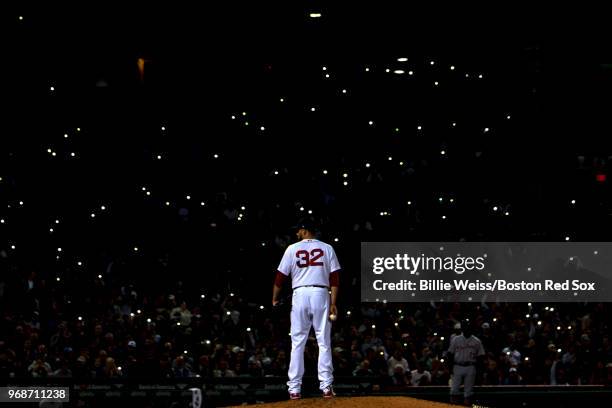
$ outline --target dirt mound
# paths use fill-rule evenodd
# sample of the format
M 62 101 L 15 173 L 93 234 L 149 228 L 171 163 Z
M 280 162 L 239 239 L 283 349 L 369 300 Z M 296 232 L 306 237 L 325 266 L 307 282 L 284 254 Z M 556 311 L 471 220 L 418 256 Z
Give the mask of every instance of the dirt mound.
M 447 404 L 423 400 L 407 397 L 338 397 L 331 399 L 324 399 L 319 397 L 317 398 L 306 398 L 299 400 L 270 403 L 259 405 L 264 408 L 316 408 L 320 407 L 331 408 L 429 408 L 445 408 L 456 407 L 456 405 Z

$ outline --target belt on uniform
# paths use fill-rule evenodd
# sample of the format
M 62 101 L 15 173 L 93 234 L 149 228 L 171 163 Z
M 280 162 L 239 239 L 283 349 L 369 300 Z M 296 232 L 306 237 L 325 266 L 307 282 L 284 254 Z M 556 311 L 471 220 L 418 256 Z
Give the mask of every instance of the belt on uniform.
M 308 287 L 309 287 L 326 288 L 327 290 L 328 286 L 318 285 L 301 285 L 303 286 L 299 286 L 292 289 L 294 289 Z
M 472 366 L 476 364 L 473 362 L 464 362 L 462 363 L 454 363 L 455 365 L 467 367 L 468 366 Z

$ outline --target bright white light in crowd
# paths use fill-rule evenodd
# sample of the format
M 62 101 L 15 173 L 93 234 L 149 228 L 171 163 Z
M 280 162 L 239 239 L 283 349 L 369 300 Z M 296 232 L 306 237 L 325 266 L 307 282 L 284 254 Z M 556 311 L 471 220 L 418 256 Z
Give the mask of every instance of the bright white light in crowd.
M 218 154 L 214 154 L 213 156 L 216 160 L 219 156 Z
M 189 200 L 191 199 L 191 196 L 190 195 L 186 195 L 186 199 Z
M 61 279 L 62 278 L 58 277 L 57 276 L 56 281 L 60 282 L 58 281 L 61 281 Z
M 347 173 L 343 173 L 343 177 L 346 178 L 348 177 L 348 174 Z
M 549 310 L 552 312 L 553 310 L 554 312 L 554 308 L 552 306 Z
M 250 326 L 249 328 L 248 326 L 246 329 L 247 332 L 250 332 L 251 330 Z
M 311 111 L 313 112 L 317 109 L 315 107 L 311 107 Z
M 152 195 L 151 194 L 151 192 L 147 191 L 146 194 L 148 196 Z
M 3 224 L 5 223 L 5 220 L 4 219 L 0 219 L 0 223 Z
M 51 91 L 54 91 L 55 89 L 52 85 L 50 88 Z
M 308 210 L 308 214 L 312 214 L 314 212 L 312 210 Z
M 164 131 L 166 130 L 165 126 L 161 126 L 161 130 Z
M 232 312 L 228 311 L 227 310 L 226 315 L 230 316 L 228 315 L 231 315 L 231 313 Z
M 467 78 L 469 78 L 469 74 L 466 73 L 465 76 Z
M 331 76 L 329 74 L 325 74 L 325 78 L 329 78 Z
M 80 261 L 78 261 L 77 264 L 78 266 L 82 266 L 82 262 Z
M 384 70 L 386 71 L 385 72 L 389 73 L 390 71 L 390 69 L 388 68 Z
M 532 305 L 532 303 L 528 303 L 528 306 L 531 307 Z
M 421 130 L 422 128 L 421 124 L 420 126 L 419 124 L 417 127 L 417 130 Z
M 367 168 L 371 167 L 370 166 L 370 163 L 366 163 L 365 166 Z
M 21 22 L 23 20 L 23 16 L 19 16 L 18 18 Z
M 165 204 L 166 206 L 170 206 L 170 202 L 168 201 L 166 201 Z
M 73 152 L 71 152 L 70 155 L 71 157 L 75 157 L 77 155 Z
M 571 204 L 575 204 L 576 202 L 576 200 L 571 200 Z
M 264 125 L 263 127 L 262 125 L 260 128 L 261 131 L 264 131 L 265 129 Z
M 394 324 L 395 327 L 398 327 L 399 325 L 396 321 Z
M 567 235 L 565 238 L 565 241 L 569 241 L 570 239 L 569 235 L 568 237 Z
M 430 60 L 430 65 L 432 65 L 432 67 L 435 63 L 436 62 L 432 60 L 431 62 Z
M 438 80 L 437 82 L 436 80 L 434 83 L 435 86 L 438 86 L 439 84 Z
M 134 313 L 130 313 L 130 317 L 134 317 L 135 316 Z
M 442 219 L 446 219 L 446 216 L 444 215 L 443 214 Z
M 103 205 L 99 208 L 104 211 L 105 209 L 106 211 L 106 207 Z
M 493 209 L 493 211 L 498 211 L 498 207 L 496 206 L 494 206 Z
M 406 57 L 401 57 L 396 59 L 398 60 L 396 61 L 400 62 L 404 62 L 408 61 L 408 58 Z
M 479 79 L 482 79 L 483 77 L 482 73 L 481 75 L 480 73 L 478 76 Z
M 161 161 L 162 157 L 161 155 L 157 155 L 156 157 L 159 161 L 160 159 Z
M 68 138 L 70 136 L 68 134 L 64 134 L 64 138 Z
M 594 252 L 594 255 L 598 255 L 598 251 L 596 249 Z
M 142 187 L 141 189 L 142 191 L 146 191 L 146 187 Z
M 334 238 L 334 242 L 338 242 L 339 240 L 339 238 Z
M 48 153 L 52 153 L 52 149 L 48 148 L 47 151 Z
M 80 132 L 81 130 L 82 129 L 78 127 L 76 128 L 77 132 Z
M 493 318 L 493 322 L 496 322 L 497 320 L 497 318 Z
M 570 326 L 569 325 L 567 329 L 570 330 L 573 328 Z
M 345 94 L 347 93 L 347 90 L 346 89 L 342 89 L 342 93 Z
M 149 318 L 147 318 L 147 323 L 151 323 L 151 319 Z
M 311 13 L 309 14 L 310 18 L 319 18 L 323 15 L 320 13 Z
M 98 276 L 99 279 L 102 279 L 102 275 L 100 273 Z
M 538 321 L 537 323 L 538 325 L 542 325 L 542 321 Z
M 234 297 L 235 295 L 232 291 L 230 294 L 230 297 Z
M 235 118 L 235 115 L 231 115 L 231 119 L 234 120 L 235 120 L 236 116 Z
M 409 201 L 408 200 L 407 205 L 411 205 L 412 203 L 413 202 Z
M 262 305 L 261 304 L 259 308 L 261 309 L 259 310 L 264 310 L 265 307 Z
M 80 316 L 79 315 L 77 319 L 80 321 L 82 321 L 82 317 Z
M 300 207 L 300 211 L 304 211 L 304 207 Z
M 370 69 L 367 67 L 365 69 L 366 72 L 369 72 Z
M 408 70 L 408 75 L 412 76 L 414 73 L 411 69 L 409 72 Z
M 371 326 L 372 329 L 375 329 L 376 327 L 375 323 L 374 325 L 373 323 Z
M 57 252 L 62 252 L 62 248 L 60 246 L 58 249 L 57 247 Z
M 95 218 L 95 213 L 92 213 L 90 214 L 91 218 Z
M 11 245 L 11 249 L 13 250 L 17 247 L 15 245 Z
M 179 322 L 177 322 L 176 325 L 179 326 L 182 324 Z
M 327 69 L 326 65 L 325 67 L 324 65 L 322 68 L 323 71 L 326 71 Z
M 347 186 L 348 184 L 347 180 L 346 182 L 345 180 L 343 183 L 344 186 Z
M 392 71 L 396 74 L 403 74 L 406 72 L 403 70 L 399 70 L 400 69 Z
M 327 170 L 323 170 L 323 174 L 327 175 L 326 174 L 328 173 Z
M 139 309 L 137 309 L 137 314 L 141 314 L 142 311 Z
M 368 123 L 369 125 L 373 125 L 375 123 L 373 121 L 369 121 Z
M 444 341 L 445 337 L 443 336 L 441 336 L 440 339 L 442 341 Z
M 456 122 L 452 122 L 452 127 L 456 127 Z
M 278 171 L 274 171 L 274 174 L 277 175 L 280 173 Z
M 451 65 L 450 68 L 450 70 L 455 70 L 455 67 Z
M 24 202 L 23 201 L 19 201 L 19 205 L 22 206 L 23 206 Z
M 137 247 L 135 247 L 133 248 L 135 252 L 138 252 L 139 250 L 139 248 Z
M 440 154 L 443 155 L 447 154 L 446 153 L 445 150 L 441 150 Z
M 530 314 L 526 314 L 525 316 L 526 318 L 530 318 Z
M 392 156 L 389 156 L 388 159 L 390 161 L 392 161 Z

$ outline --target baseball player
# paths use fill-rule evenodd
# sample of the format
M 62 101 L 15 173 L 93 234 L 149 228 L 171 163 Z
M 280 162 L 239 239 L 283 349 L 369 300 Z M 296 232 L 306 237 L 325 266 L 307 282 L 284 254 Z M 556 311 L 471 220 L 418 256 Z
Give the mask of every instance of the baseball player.
M 279 302 L 278 297 L 284 280 L 290 275 L 292 282 L 292 307 L 290 316 L 292 349 L 288 374 L 289 379 L 288 384 L 290 399 L 300 399 L 302 379 L 304 371 L 304 356 L 305 346 L 311 327 L 313 327 L 319 347 L 318 366 L 318 377 L 324 398 L 332 398 L 335 394 L 333 390 L 333 371 L 331 347 L 331 320 L 335 320 L 337 313 L 336 303 L 338 291 L 340 266 L 334 250 L 332 246 L 316 239 L 314 223 L 310 220 L 302 220 L 296 227 L 298 241 L 287 248 L 279 265 L 273 289 L 272 305 L 276 306 Z
M 448 351 L 448 357 L 453 367 L 453 373 L 451 387 L 451 402 L 457 403 L 461 394 L 459 389 L 462 383 L 464 384 L 464 405 L 471 405 L 471 398 L 473 394 L 472 388 L 474 384 L 477 372 L 476 367 L 477 363 L 485 354 L 484 349 L 480 340 L 472 334 L 471 325 L 467 320 L 461 323 L 462 334 L 452 337 Z

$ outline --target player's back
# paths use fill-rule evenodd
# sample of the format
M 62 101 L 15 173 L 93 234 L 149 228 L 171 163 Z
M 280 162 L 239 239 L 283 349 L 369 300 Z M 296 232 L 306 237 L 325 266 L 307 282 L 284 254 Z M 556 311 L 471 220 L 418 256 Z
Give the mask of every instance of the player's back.
M 286 275 L 290 275 L 292 279 L 292 287 L 307 286 L 313 285 L 320 286 L 330 286 L 329 277 L 330 273 L 334 272 L 340 269 L 337 257 L 332 246 L 316 239 L 305 239 L 289 246 L 286 251 L 278 271 Z

